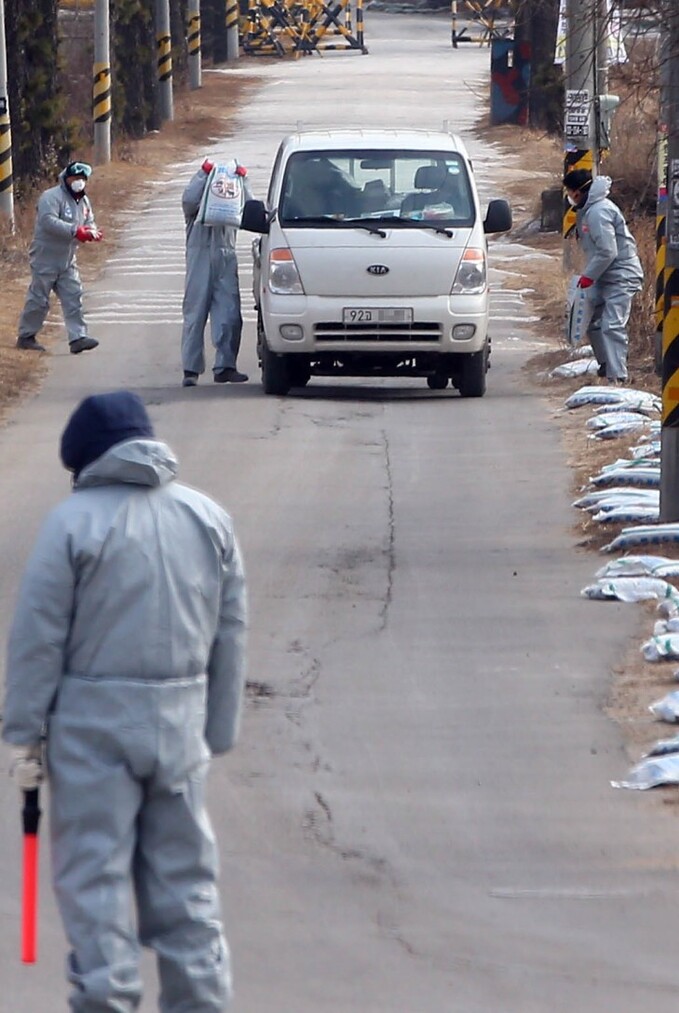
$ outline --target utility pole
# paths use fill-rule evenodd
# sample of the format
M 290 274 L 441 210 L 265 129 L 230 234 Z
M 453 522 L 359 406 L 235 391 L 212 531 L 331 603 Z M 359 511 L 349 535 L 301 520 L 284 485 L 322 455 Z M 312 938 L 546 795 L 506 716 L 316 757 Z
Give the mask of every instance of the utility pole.
M 111 79 L 109 29 L 109 0 L 95 0 L 94 25 L 93 103 L 94 141 L 94 159 L 96 164 L 108 164 L 111 158 Z
M 661 459 L 660 504 L 660 520 L 665 523 L 679 521 L 679 9 L 674 4 L 665 21 L 665 30 L 669 39 L 667 101 L 668 118 L 666 252 L 664 274 L 664 309 L 663 332 Z
M 596 173 L 597 127 L 594 113 L 596 90 L 596 21 L 591 0 L 566 0 L 566 57 L 564 70 L 565 96 L 564 125 L 565 173 L 574 169 L 586 169 Z M 563 230 L 564 238 L 568 236 L 575 224 L 575 213 L 569 206 L 564 209 Z M 569 260 L 564 249 L 564 263 Z
M 189 7 L 186 13 L 189 84 L 191 90 L 195 90 L 201 87 L 202 83 L 201 48 L 201 21 L 200 0 L 190 0 Z
M 159 109 L 161 122 L 174 120 L 173 95 L 173 83 L 169 0 L 155 0 L 155 19 L 157 54 L 157 66 L 159 101 Z
M 662 343 L 664 316 L 664 277 L 666 257 L 666 225 L 668 196 L 667 191 L 669 71 L 670 66 L 669 53 L 670 49 L 668 33 L 662 33 L 658 47 L 659 112 L 657 139 L 657 191 L 656 214 L 656 269 L 655 312 L 656 326 L 654 356 L 656 373 L 662 377 Z
M 0 0 L 0 214 L 8 221 L 10 230 L 14 231 L 13 180 L 11 132 L 7 76 L 6 36 L 5 32 L 4 9 L 4 0 Z
M 237 61 L 239 57 L 239 5 L 238 0 L 226 0 L 226 10 L 225 15 L 227 43 L 227 62 L 231 63 Z

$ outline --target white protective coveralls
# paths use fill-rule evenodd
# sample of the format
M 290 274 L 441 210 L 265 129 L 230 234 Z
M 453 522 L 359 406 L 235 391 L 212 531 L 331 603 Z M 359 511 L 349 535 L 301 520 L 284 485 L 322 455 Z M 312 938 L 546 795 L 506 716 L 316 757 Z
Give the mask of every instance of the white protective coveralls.
M 82 308 L 82 285 L 76 261 L 76 249 L 79 244 L 75 237 L 77 229 L 81 226 L 96 228 L 92 207 L 86 194 L 77 201 L 65 184 L 65 169 L 59 174 L 59 184 L 43 192 L 38 201 L 33 240 L 29 249 L 29 262 L 32 274 L 24 307 L 18 325 L 18 337 L 22 339 L 36 335 L 42 327 L 48 313 L 51 291 L 55 292 L 61 304 L 69 343 L 89 335 Z
M 633 295 L 642 289 L 643 272 L 637 252 L 636 243 L 627 226 L 622 212 L 608 197 L 612 182 L 608 176 L 598 176 L 592 181 L 586 202 L 576 213 L 578 237 L 587 261 L 582 273 L 595 283 L 589 291 L 593 314 L 588 334 L 595 355 L 600 365 L 605 366 L 607 378 L 611 380 L 627 379 L 627 328 Z
M 186 225 L 186 272 L 183 305 L 182 366 L 184 371 L 200 375 L 205 372 L 204 333 L 209 316 L 212 342 L 215 349 L 214 373 L 235 367 L 241 340 L 242 322 L 237 259 L 235 249 L 237 229 L 229 226 L 206 226 L 196 220 L 209 174 L 202 167 L 192 178 L 183 192 L 182 204 Z M 246 178 L 243 178 L 245 199 L 251 199 L 252 193 Z
M 217 851 L 204 800 L 208 756 L 230 750 L 237 735 L 243 688 L 245 599 L 243 571 L 230 517 L 208 497 L 173 480 L 177 463 L 167 445 L 152 439 L 131 439 L 113 446 L 79 473 L 72 495 L 49 514 L 26 569 L 10 636 L 3 738 L 13 744 L 35 743 L 47 727 L 52 869 L 55 891 L 70 946 L 68 975 L 74 986 L 69 1007 L 78 1013 L 129 1013 L 140 1005 L 139 942 L 156 951 L 161 988 L 159 1007 L 163 1013 L 222 1013 L 227 1007 L 231 984 L 229 954 L 222 930 L 217 884 Z

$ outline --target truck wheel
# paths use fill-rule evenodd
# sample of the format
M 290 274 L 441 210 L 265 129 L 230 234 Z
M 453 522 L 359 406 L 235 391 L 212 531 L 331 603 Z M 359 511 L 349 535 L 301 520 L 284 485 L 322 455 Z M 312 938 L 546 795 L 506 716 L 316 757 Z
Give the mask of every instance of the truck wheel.
M 468 354 L 464 358 L 461 370 L 457 379 L 456 385 L 462 397 L 482 397 L 486 391 L 486 374 L 488 366 L 488 345 L 478 352 Z
M 449 378 L 446 376 L 436 373 L 427 377 L 427 386 L 432 390 L 443 390 L 447 387 Z
M 261 365 L 262 383 L 265 394 L 283 396 L 288 393 L 292 384 L 291 373 L 286 356 L 273 353 L 263 341 L 261 351 Z

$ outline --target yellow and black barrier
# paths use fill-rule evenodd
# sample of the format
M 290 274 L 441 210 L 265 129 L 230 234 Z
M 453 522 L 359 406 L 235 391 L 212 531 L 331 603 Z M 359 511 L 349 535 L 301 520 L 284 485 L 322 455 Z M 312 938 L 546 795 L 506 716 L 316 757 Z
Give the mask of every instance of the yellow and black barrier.
M 0 108 L 0 199 L 12 192 L 13 184 L 12 149 L 10 121 L 6 98 Z
M 172 52 L 171 37 L 169 33 L 159 32 L 156 38 L 157 62 L 157 71 L 158 81 L 162 83 L 170 80 L 172 76 Z
M 451 39 L 453 48 L 457 49 L 460 43 L 476 43 L 480 46 L 486 45 L 490 46 L 493 39 L 504 37 L 507 29 L 498 25 L 496 21 L 499 9 L 507 0 L 451 0 Z M 466 16 L 472 20 L 473 26 L 473 34 L 469 34 L 469 27 L 465 25 L 458 32 L 458 17 L 460 13 L 459 2 L 463 3 L 462 12 L 467 12 Z
M 333 50 L 357 50 L 367 54 L 364 38 L 363 0 L 331 0 L 330 4 L 322 0 L 248 0 L 247 12 L 241 19 L 242 46 L 246 53 L 256 55 L 298 56 Z
M 201 18 L 199 10 L 194 9 L 187 12 L 187 48 L 189 57 L 199 57 L 201 52 Z

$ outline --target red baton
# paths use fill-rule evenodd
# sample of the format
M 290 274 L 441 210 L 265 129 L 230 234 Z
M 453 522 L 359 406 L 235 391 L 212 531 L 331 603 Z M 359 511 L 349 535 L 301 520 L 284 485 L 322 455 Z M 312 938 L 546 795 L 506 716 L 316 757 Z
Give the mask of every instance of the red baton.
M 24 792 L 24 806 L 22 811 L 23 831 L 23 877 L 21 958 L 23 963 L 36 963 L 37 941 L 38 862 L 38 829 L 41 811 L 39 807 L 39 790 L 35 788 Z

